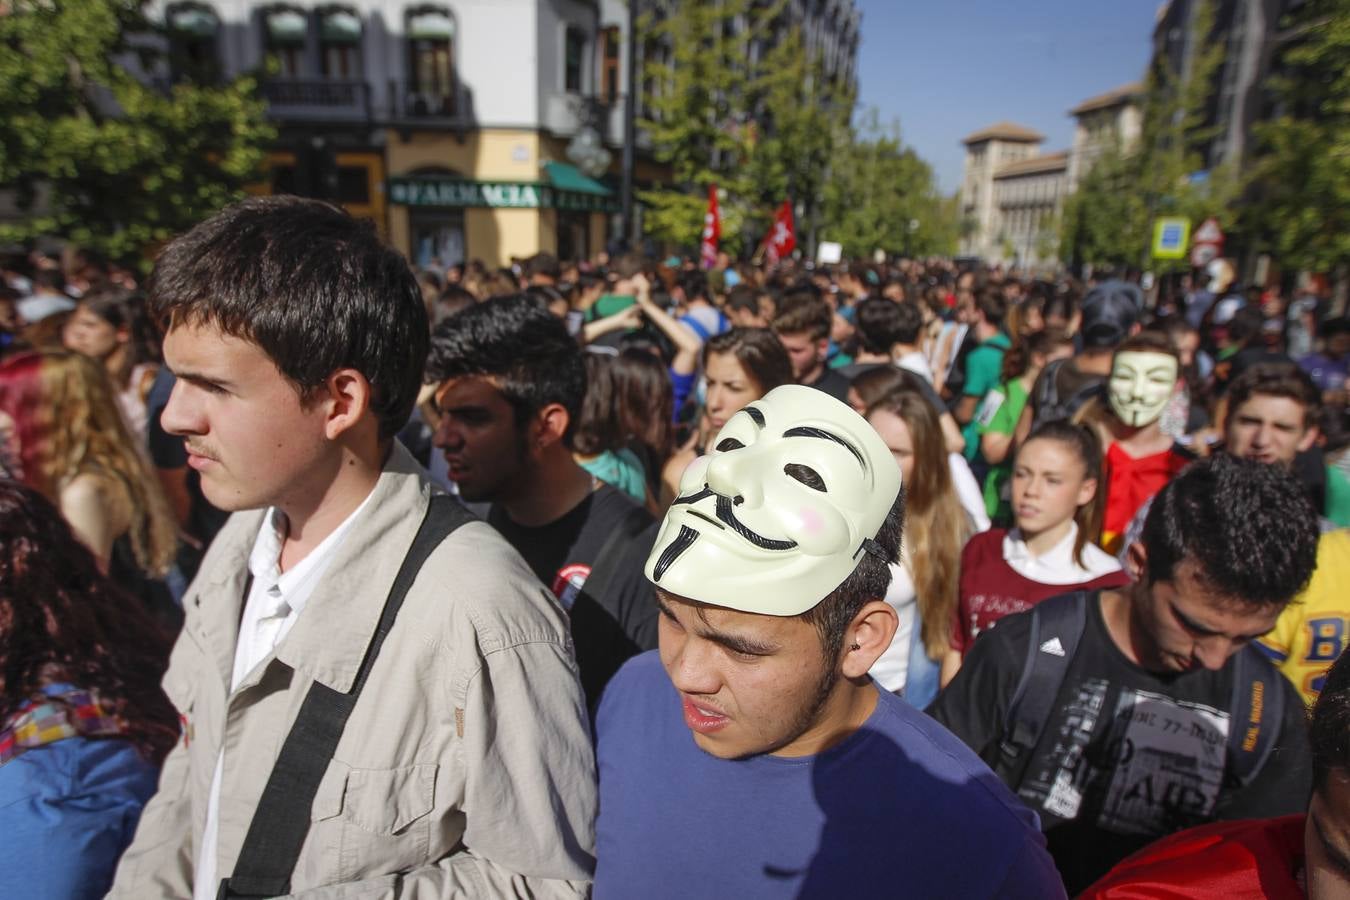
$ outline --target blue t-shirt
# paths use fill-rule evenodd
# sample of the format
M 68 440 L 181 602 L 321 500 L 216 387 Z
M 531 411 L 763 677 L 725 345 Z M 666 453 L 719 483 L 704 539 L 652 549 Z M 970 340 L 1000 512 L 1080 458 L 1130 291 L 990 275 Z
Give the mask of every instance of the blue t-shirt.
M 791 759 L 765 755 L 742 760 L 722 760 L 699 750 L 683 719 L 680 699 L 654 651 L 631 659 L 609 683 L 596 721 L 600 791 L 594 898 L 824 898 L 853 897 L 1053 898 L 1065 895 L 1034 816 L 969 749 L 941 726 L 894 695 L 880 689 L 876 709 L 860 730 L 819 756 Z

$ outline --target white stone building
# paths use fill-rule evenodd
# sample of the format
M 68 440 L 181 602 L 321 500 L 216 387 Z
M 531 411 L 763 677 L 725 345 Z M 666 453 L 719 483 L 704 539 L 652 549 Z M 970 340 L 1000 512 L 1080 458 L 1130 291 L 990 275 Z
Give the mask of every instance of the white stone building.
M 1038 268 L 1057 266 L 1056 245 L 1064 198 L 1074 189 L 1090 166 L 1113 141 L 1127 149 L 1138 140 L 1142 123 L 1138 100 L 1143 88 L 1135 82 L 1086 100 L 1068 113 L 1076 119 L 1073 143 L 1070 149 L 1053 153 L 1042 153 L 1043 135 L 1027 127 L 1003 121 L 965 137 L 966 154 L 963 180 L 960 192 L 962 213 L 969 230 L 960 245 L 961 255 L 981 258 L 986 263 Z

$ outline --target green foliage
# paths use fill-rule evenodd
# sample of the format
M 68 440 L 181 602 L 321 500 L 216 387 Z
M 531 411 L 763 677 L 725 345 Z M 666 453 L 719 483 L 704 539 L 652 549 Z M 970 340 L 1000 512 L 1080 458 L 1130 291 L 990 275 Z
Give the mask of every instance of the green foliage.
M 274 137 L 251 78 L 221 86 L 182 83 L 161 90 L 141 82 L 119 63 L 138 57 L 143 64 L 153 59 L 144 39 L 154 31 L 137 0 L 14 0 L 0 19 L 0 86 L 0 189 L 11 190 L 25 216 L 18 223 L 0 225 L 0 241 L 23 241 L 42 235 L 61 236 L 115 259 L 142 261 L 145 252 L 241 196 L 245 185 L 258 181 L 267 143 Z
M 1208 122 L 1208 111 L 1216 74 L 1223 61 L 1224 44 L 1205 40 L 1194 55 L 1188 73 L 1175 73 L 1165 58 L 1156 58 L 1150 70 L 1143 99 L 1141 135 L 1136 146 L 1108 146 L 1082 177 L 1076 190 L 1066 203 L 1060 230 L 1060 257 L 1093 265 L 1141 265 L 1163 272 L 1189 267 L 1187 261 L 1153 261 L 1150 256 L 1153 221 L 1158 216 L 1185 216 L 1195 224 L 1210 216 L 1217 216 L 1225 228 L 1232 228 L 1243 183 L 1231 165 L 1215 166 L 1202 181 L 1193 181 L 1191 176 L 1203 168 L 1202 148 L 1218 133 Z M 1207 0 L 1197 7 L 1191 27 L 1197 35 L 1209 35 L 1213 30 L 1214 2 Z
M 809 219 L 819 206 L 825 179 L 854 100 L 850 88 L 824 76 L 819 61 L 804 51 L 800 27 L 783 27 L 784 0 L 767 7 L 749 0 L 726 0 L 717 4 L 678 0 L 660 20 L 649 14 L 639 24 L 639 39 L 649 48 L 665 46 L 671 61 L 649 58 L 644 67 L 645 99 L 650 115 L 639 123 L 651 137 L 656 158 L 672 168 L 671 182 L 638 194 L 644 205 L 645 231 L 654 238 L 687 248 L 696 245 L 702 228 L 708 185 L 719 185 L 723 248 L 735 253 L 752 248 L 768 228 L 775 209 L 787 198 L 805 208 Z
M 1257 147 L 1253 163 L 1254 199 L 1246 222 L 1276 253 L 1284 267 L 1328 272 L 1350 264 L 1350 0 L 1310 0 L 1287 25 L 1294 37 L 1277 61 L 1282 74 L 1272 84 L 1283 109 L 1281 115 L 1256 127 Z
M 947 255 L 954 254 L 961 227 L 957 198 L 941 196 L 931 167 L 901 141 L 898 126 L 892 125 L 888 133 L 881 128 L 875 108 L 863 115 L 857 129 L 848 129 L 836 140 L 836 150 L 830 165 L 830 176 L 825 188 L 823 239 L 841 242 L 845 256 L 864 257 L 879 248 L 893 254 L 926 255 Z

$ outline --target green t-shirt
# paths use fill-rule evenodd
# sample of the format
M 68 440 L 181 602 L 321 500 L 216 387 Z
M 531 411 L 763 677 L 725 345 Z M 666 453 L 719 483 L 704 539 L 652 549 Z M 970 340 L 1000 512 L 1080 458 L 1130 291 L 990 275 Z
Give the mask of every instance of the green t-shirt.
M 972 350 L 967 356 L 965 362 L 966 377 L 963 389 L 964 395 L 983 399 L 988 392 L 998 387 L 1004 353 L 1010 346 L 1010 340 L 1006 334 L 999 332 Z M 966 459 L 972 461 L 979 459 L 978 415 L 963 427 Z
M 1339 527 L 1345 527 L 1350 526 L 1350 481 L 1336 466 L 1328 466 L 1326 484 L 1324 517 Z
M 1013 379 L 987 394 L 975 418 L 977 425 L 977 436 L 989 433 L 1012 435 L 1029 398 L 1029 392 L 1022 384 L 1021 379 Z M 1001 499 L 1004 487 L 1011 478 L 1012 460 L 1010 456 L 1001 463 L 991 467 L 984 484 L 984 498 L 987 512 L 992 519 L 1007 520 L 1011 514 L 1010 502 Z
M 588 323 L 620 313 L 636 303 L 636 298 L 630 295 L 602 294 L 587 312 L 586 320 Z

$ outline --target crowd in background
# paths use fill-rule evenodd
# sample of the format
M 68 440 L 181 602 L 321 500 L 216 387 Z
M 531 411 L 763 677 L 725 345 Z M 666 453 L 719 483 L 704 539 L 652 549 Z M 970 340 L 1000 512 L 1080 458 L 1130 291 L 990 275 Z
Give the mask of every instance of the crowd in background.
M 1046 280 L 935 259 L 816 266 L 796 260 L 769 266 L 720 257 L 709 271 L 682 257 L 658 260 L 629 255 L 565 261 L 543 253 L 499 269 L 474 261 L 415 273 L 433 335 L 429 380 L 398 438 L 432 477 L 498 529 L 567 608 L 568 573 L 552 527 L 574 511 L 532 522 L 519 483 L 564 493 L 574 468 L 508 469 L 455 435 L 440 388 L 460 371 L 495 371 L 479 336 L 542 308 L 561 321 L 584 357 L 585 381 L 566 444 L 571 463 L 624 498 L 596 517 L 595 537 L 569 537 L 568 552 L 591 540 L 589 565 L 617 555 L 607 533 L 644 530 L 681 496 L 681 478 L 740 410 L 786 383 L 812 386 L 850 405 L 880 434 L 901 470 L 907 516 L 885 599 L 899 614 L 900 630 L 870 672 L 880 685 L 935 715 L 962 738 L 974 728 L 953 705 L 990 689 L 975 672 L 977 639 L 1001 619 L 1068 592 L 1123 589 L 1140 570 L 1130 551 L 1144 540 L 1156 496 L 1203 457 L 1228 456 L 1269 465 L 1282 474 L 1273 486 L 1315 509 L 1321 526 L 1316 577 L 1285 579 L 1301 593 L 1263 643 L 1305 701 L 1312 701 L 1338 652 L 1299 635 L 1350 579 L 1344 528 L 1350 525 L 1350 320 L 1334 312 L 1325 289 L 1243 286 L 1225 264 L 1146 293 L 1128 272 Z M 60 737 L 87 742 L 118 786 L 104 806 L 58 824 L 81 835 L 79 866 L 62 876 L 100 896 L 134 830 L 134 812 L 154 792 L 154 771 L 178 733 L 173 710 L 153 685 L 168 663 L 169 639 L 182 623 L 181 599 L 226 516 L 207 501 L 182 442 L 160 419 L 176 387 L 136 274 L 68 246 L 0 255 L 0 722 L 7 736 L 45 707 L 62 706 Z M 579 630 L 585 610 L 571 610 L 583 686 L 591 709 L 628 654 L 654 645 L 654 624 L 622 625 L 629 650 L 597 649 Z M 1062 856 L 1086 850 L 1050 846 L 1072 890 L 1081 890 L 1143 841 L 1075 869 Z M 626 598 L 607 612 L 647 602 L 640 574 L 627 565 L 605 585 Z M 1294 811 L 1253 803 L 1253 816 Z M 0 785 L 6 778 L 7 744 L 0 738 Z M 1299 540 L 1298 528 L 1266 540 Z M 530 358 L 529 340 L 509 352 Z

